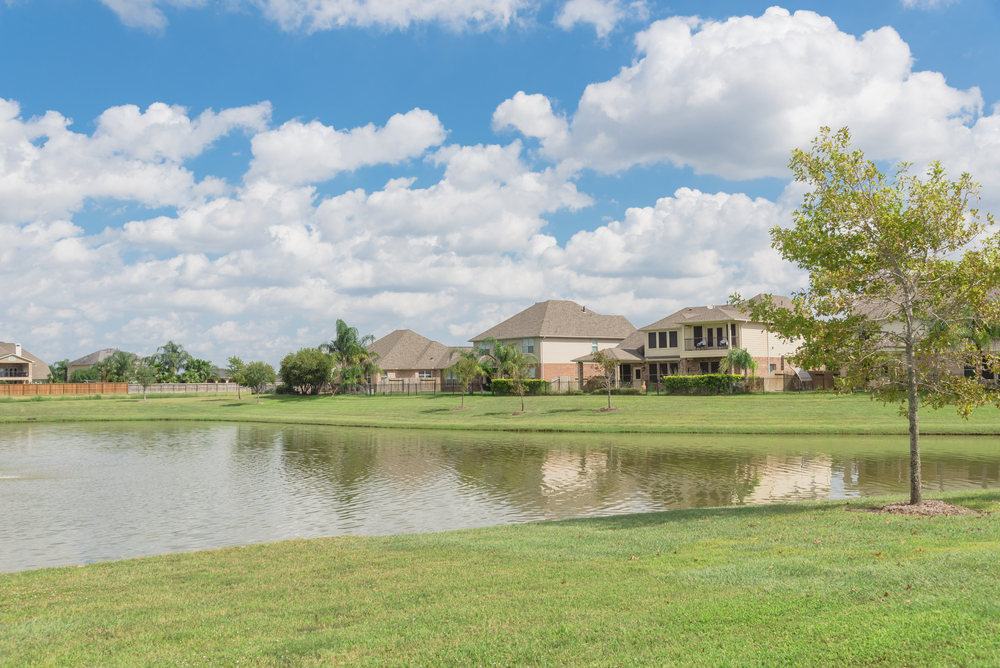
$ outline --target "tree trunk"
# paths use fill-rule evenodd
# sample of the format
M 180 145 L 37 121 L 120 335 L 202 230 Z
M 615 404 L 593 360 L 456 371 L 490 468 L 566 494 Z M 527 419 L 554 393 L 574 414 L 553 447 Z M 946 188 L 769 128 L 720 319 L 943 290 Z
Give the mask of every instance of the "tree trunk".
M 524 410 L 524 406 L 523 397 L 524 396 L 523 389 L 520 395 L 521 405 L 521 411 L 523 414 Z
M 922 502 L 920 453 L 919 448 L 919 420 L 918 415 L 919 401 L 915 365 L 915 357 L 912 344 L 908 343 L 906 353 L 908 366 L 907 373 L 907 390 L 910 448 L 910 505 L 917 505 Z
M 610 384 L 609 382 L 608 389 L 608 408 L 610 411 L 611 407 L 611 389 Z

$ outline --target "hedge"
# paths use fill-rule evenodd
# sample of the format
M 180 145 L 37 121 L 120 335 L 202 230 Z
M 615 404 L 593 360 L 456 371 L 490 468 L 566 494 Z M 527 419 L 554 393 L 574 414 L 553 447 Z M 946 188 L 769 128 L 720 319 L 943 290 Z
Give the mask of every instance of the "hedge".
M 549 394 L 551 389 L 551 382 L 543 380 L 526 380 L 524 382 L 526 395 L 536 395 Z M 492 392 L 494 396 L 509 396 L 518 394 L 512 389 L 512 382 L 507 379 L 496 379 L 491 382 Z
M 690 375 L 664 376 L 660 378 L 665 394 L 672 395 L 680 394 L 689 395 L 745 393 L 742 375 L 724 374 L 706 374 L 704 375 Z
M 642 390 L 632 387 L 625 387 L 621 388 L 611 388 L 611 395 L 640 395 Z M 607 396 L 609 390 L 605 389 L 599 389 L 594 391 L 590 394 L 597 395 L 603 395 Z

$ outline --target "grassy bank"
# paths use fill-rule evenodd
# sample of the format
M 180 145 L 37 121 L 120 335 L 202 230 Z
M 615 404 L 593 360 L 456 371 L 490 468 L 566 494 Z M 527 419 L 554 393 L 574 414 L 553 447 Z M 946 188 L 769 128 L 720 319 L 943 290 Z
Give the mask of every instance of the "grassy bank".
M 415 535 L 304 540 L 0 575 L 0 666 L 84 665 L 313 666 L 323 665 L 618 666 L 680 665 L 693 666 L 994 666 L 1000 664 L 1000 569 L 996 557 L 1000 536 L 1000 491 L 943 495 L 945 500 L 994 513 L 975 517 L 908 518 L 848 512 L 844 501 L 670 512 Z
M 247 396 L 241 401 L 230 395 L 157 396 L 144 403 L 135 395 L 117 395 L 96 400 L 88 397 L 12 398 L 0 401 L 0 422 L 159 420 L 198 420 L 436 429 L 591 432 L 798 434 L 907 434 L 907 423 L 894 406 L 884 406 L 863 395 L 841 395 L 818 393 L 777 393 L 764 395 L 705 397 L 629 396 L 613 397 L 620 411 L 598 413 L 607 400 L 599 396 L 543 396 L 526 398 L 527 414 L 516 414 L 521 406 L 517 398 L 468 396 L 465 400 L 468 410 L 456 411 L 460 397 L 454 395 L 301 397 L 263 396 L 261 406 Z M 968 421 L 961 418 L 951 409 L 921 411 L 921 429 L 923 434 L 1000 434 L 1000 410 L 987 406 L 976 411 Z

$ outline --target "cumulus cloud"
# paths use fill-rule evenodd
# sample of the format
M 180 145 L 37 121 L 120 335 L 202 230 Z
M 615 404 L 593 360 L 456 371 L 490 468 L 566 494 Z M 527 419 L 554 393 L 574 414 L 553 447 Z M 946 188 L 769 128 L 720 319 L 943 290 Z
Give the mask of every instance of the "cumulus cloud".
M 393 115 L 383 127 L 377 128 L 372 124 L 348 130 L 337 130 L 316 121 L 304 124 L 299 121 L 289 121 L 277 129 L 256 134 L 252 140 L 253 160 L 247 177 L 247 181 L 264 178 L 271 182 L 291 185 L 324 181 L 334 177 L 337 173 L 380 163 L 397 164 L 401 161 L 421 155 L 426 149 L 440 144 L 446 138 L 446 131 L 437 116 L 427 111 L 417 108 L 406 113 Z
M 102 3 L 113 11 L 126 26 L 156 31 L 163 30 L 168 22 L 159 6 L 192 7 L 204 4 L 204 0 L 101 0 Z
M 183 161 L 199 155 L 217 139 L 237 129 L 253 131 L 266 128 L 271 109 L 267 103 L 216 112 L 209 110 L 191 119 L 184 108 L 155 103 L 144 112 L 131 105 L 111 108 L 98 117 L 94 133 L 90 136 L 70 131 L 71 120 L 52 110 L 37 118 L 22 120 L 17 102 L 0 99 L 0 198 L 5 204 L 0 210 L 0 221 L 52 220 L 69 216 L 91 198 L 106 198 L 138 202 L 149 207 L 186 206 L 222 193 L 226 188 L 223 181 L 211 177 L 198 182 L 192 173 L 183 167 Z
M 423 0 L 255 0 L 266 17 L 276 22 L 285 30 L 304 29 L 311 32 L 351 26 L 393 29 L 405 29 L 414 24 L 438 23 L 454 30 L 478 29 L 483 30 L 506 26 L 519 20 L 524 14 L 532 12 L 536 3 L 532 0 L 437 0 L 430 2 Z
M 578 24 L 592 24 L 599 38 L 606 37 L 623 20 L 627 18 L 645 18 L 648 14 L 648 8 L 645 2 L 633 2 L 627 5 L 619 0 L 569 0 L 562 7 L 556 17 L 556 24 L 568 31 Z
M 934 9 L 951 5 L 959 0 L 900 0 L 900 2 L 904 7 L 914 9 L 926 9 L 924 10 Z
M 635 37 L 640 58 L 609 81 L 588 85 L 569 124 L 553 113 L 547 99 L 521 94 L 499 105 L 493 122 L 511 126 L 541 140 L 543 154 L 554 160 L 572 159 L 602 171 L 613 172 L 638 164 L 667 162 L 732 179 L 785 175 L 790 148 L 806 146 L 822 125 L 851 127 L 858 142 L 873 158 L 921 160 L 943 158 L 957 165 L 976 164 L 989 169 L 996 161 L 990 156 L 998 144 L 997 111 L 984 117 L 979 89 L 960 90 L 950 86 L 939 72 L 915 72 L 909 47 L 891 27 L 870 31 L 858 38 L 840 31 L 831 19 L 806 11 L 791 13 L 775 6 L 759 17 L 738 17 L 719 22 L 680 16 L 657 22 Z

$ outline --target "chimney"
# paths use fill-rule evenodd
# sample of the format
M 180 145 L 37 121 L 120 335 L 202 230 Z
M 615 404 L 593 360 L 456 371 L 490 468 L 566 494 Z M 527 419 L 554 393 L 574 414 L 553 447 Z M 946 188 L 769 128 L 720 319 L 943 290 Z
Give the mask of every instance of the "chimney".
M 582 309 L 582 310 L 585 314 L 586 310 L 586 306 L 583 306 Z
M 20 343 L 15 343 L 15 355 L 21 357 L 22 355 L 22 347 Z

